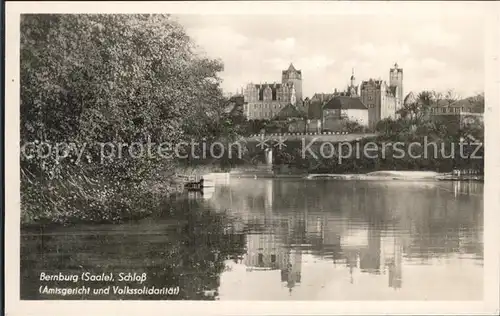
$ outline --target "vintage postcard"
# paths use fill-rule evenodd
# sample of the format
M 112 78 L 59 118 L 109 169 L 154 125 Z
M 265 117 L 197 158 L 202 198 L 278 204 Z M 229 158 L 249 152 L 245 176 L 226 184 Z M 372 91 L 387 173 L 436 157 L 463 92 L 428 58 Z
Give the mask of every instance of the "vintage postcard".
M 6 315 L 122 314 L 223 315 L 368 314 L 499 313 L 499 166 L 499 5 L 495 2 L 258 2 L 10 2 L 6 4 L 6 294 Z

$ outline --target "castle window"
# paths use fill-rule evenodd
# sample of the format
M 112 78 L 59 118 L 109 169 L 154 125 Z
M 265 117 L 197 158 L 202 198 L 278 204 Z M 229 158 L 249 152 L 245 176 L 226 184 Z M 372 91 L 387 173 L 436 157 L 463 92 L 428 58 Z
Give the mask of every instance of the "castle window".
M 258 262 L 259 264 L 263 264 L 263 254 L 259 253 L 258 256 Z
M 276 255 L 272 254 L 274 255 L 271 255 L 271 262 L 274 263 L 276 262 Z

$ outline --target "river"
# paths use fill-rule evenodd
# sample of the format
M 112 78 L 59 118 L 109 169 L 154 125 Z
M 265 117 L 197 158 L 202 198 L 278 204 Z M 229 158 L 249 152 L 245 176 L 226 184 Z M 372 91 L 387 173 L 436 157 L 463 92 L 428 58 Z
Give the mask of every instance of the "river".
M 483 287 L 483 184 L 475 182 L 346 181 L 290 179 L 247 179 L 231 178 L 216 182 L 215 188 L 203 194 L 187 194 L 168 200 L 156 216 L 132 223 L 109 225 L 77 225 L 66 227 L 23 229 L 21 239 L 21 299 L 137 299 L 160 300 L 164 299 L 221 300 L 482 300 Z M 40 274 L 78 276 L 72 281 L 40 280 Z M 113 273 L 110 280 L 82 281 L 83 274 L 97 276 Z M 114 287 L 145 290 L 127 294 L 114 292 Z M 87 288 L 90 292 L 64 292 L 60 289 Z M 160 294 L 152 289 L 169 288 Z M 129 279 L 118 280 L 129 273 Z M 60 292 L 49 292 L 58 287 Z

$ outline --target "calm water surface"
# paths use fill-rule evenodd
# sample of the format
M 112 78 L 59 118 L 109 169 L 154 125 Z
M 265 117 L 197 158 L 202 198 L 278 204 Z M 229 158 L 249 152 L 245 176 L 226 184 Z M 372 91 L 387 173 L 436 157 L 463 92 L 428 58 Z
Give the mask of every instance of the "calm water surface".
M 232 179 L 221 182 L 202 196 L 195 194 L 184 195 L 166 203 L 156 216 L 135 223 L 24 230 L 21 243 L 21 299 L 137 299 L 310 300 L 481 300 L 483 290 L 483 184 L 453 182 L 406 182 L 400 181 L 370 182 L 285 179 Z M 117 293 L 95 293 L 64 296 L 40 293 L 40 287 L 74 288 L 78 287 L 105 288 L 111 285 L 131 288 L 178 287 L 178 292 L 167 294 L 126 295 Z M 48 274 L 80 275 L 84 272 L 99 274 L 113 272 L 113 280 L 100 282 L 40 281 L 40 272 Z M 118 273 L 145 273 L 147 280 L 143 283 L 117 280 Z

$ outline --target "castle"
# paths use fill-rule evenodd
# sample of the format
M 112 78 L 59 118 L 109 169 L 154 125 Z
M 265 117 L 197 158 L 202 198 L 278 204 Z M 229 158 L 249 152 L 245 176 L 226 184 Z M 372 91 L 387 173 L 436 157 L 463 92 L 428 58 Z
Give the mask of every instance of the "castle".
M 313 121 L 316 120 L 315 130 L 337 128 L 338 124 L 335 120 L 339 121 L 344 118 L 355 118 L 362 125 L 374 128 L 379 121 L 390 117 L 395 118 L 397 112 L 401 107 L 403 103 L 403 70 L 396 62 L 394 67 L 390 68 L 389 75 L 389 83 L 379 79 L 372 79 L 361 81 L 358 85 L 354 72 L 354 68 L 350 79 L 350 83 L 343 92 L 338 92 L 336 88 L 333 93 L 317 93 L 310 99 L 304 100 L 308 109 L 308 118 Z
M 359 89 L 359 96 L 361 100 L 368 108 L 368 126 L 374 128 L 379 121 L 388 118 L 396 118 L 396 113 L 401 107 L 403 103 L 403 69 L 399 67 L 397 63 L 395 63 L 394 67 L 390 69 L 389 78 L 389 84 L 382 80 L 378 80 L 370 79 L 361 83 Z
M 330 118 L 338 113 L 338 119 L 349 117 L 346 113 L 350 110 L 357 110 L 355 117 L 365 118 L 360 124 L 374 128 L 379 121 L 390 117 L 395 118 L 397 112 L 403 104 L 403 70 L 396 62 L 389 72 L 389 83 L 379 79 L 368 79 L 357 84 L 354 69 L 350 78 L 350 82 L 345 91 L 329 93 L 315 94 L 311 99 L 307 98 L 303 101 L 302 86 L 302 71 L 296 69 L 291 63 L 288 69 L 282 71 L 281 83 L 261 83 L 257 84 L 249 83 L 243 91 L 244 102 L 243 111 L 248 120 L 274 119 L 286 107 L 290 107 L 307 112 L 310 124 L 315 125 L 313 121 L 317 120 L 316 128 L 321 129 L 324 122 L 324 111 L 327 104 L 331 103 L 328 109 Z M 346 97 L 357 98 L 356 102 L 344 101 Z M 356 105 L 355 109 L 348 109 L 350 104 Z M 367 113 L 357 113 L 361 110 Z M 333 107 L 333 103 L 338 104 Z
M 244 90 L 244 113 L 249 120 L 273 119 L 284 107 L 290 104 L 294 106 L 302 104 L 302 74 L 301 70 L 297 70 L 291 63 L 288 69 L 282 71 L 282 78 L 281 83 L 272 83 L 248 84 Z

